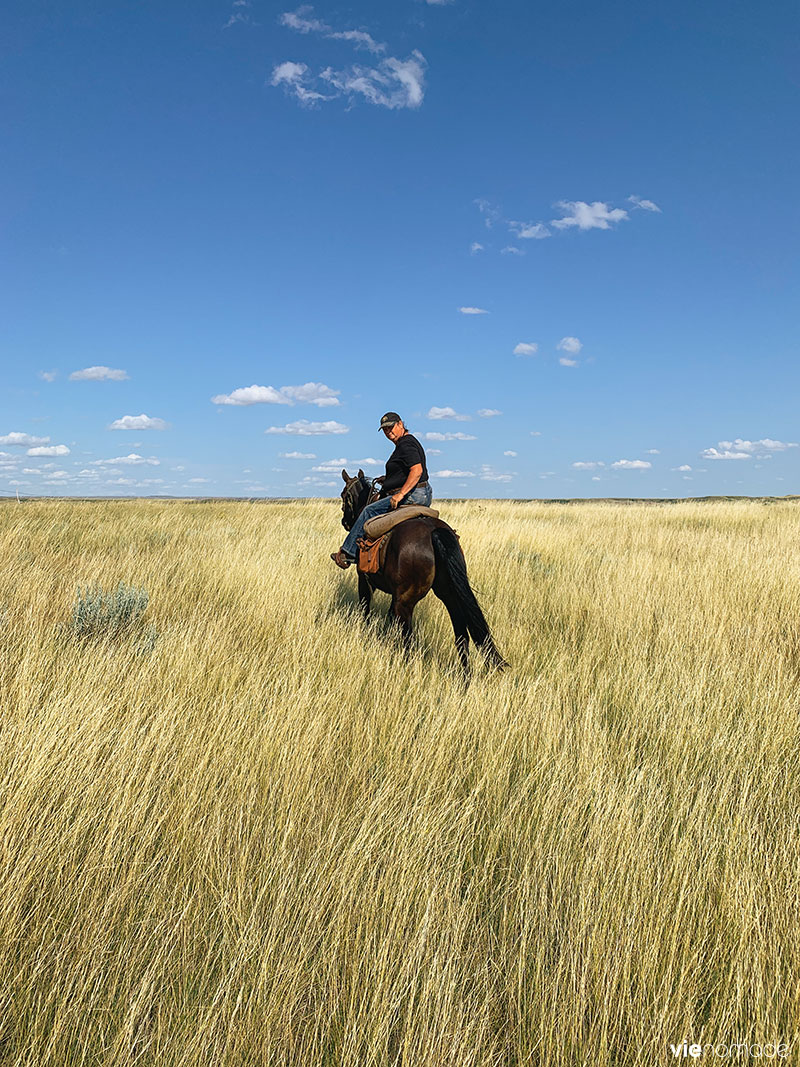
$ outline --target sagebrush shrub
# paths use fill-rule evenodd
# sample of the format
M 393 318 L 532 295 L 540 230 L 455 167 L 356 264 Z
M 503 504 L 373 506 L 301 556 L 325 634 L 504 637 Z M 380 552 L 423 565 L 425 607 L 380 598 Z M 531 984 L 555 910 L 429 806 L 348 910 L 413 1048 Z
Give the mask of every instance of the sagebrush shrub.
M 84 590 L 79 587 L 76 600 L 73 604 L 71 630 L 74 636 L 82 638 L 111 638 L 136 633 L 144 638 L 147 645 L 151 648 L 155 641 L 155 629 L 152 625 L 148 628 L 143 627 L 143 616 L 148 606 L 149 598 L 146 589 L 128 586 L 121 581 L 114 592 L 105 592 L 98 586 L 88 587 Z

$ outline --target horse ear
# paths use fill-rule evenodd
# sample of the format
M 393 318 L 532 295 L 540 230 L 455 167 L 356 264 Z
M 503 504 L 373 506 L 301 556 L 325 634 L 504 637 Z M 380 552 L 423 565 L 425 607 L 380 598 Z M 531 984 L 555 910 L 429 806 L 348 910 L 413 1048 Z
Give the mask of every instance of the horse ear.
M 350 480 L 348 475 L 346 469 L 342 469 L 341 473 L 344 481 L 346 483 Z
M 361 481 L 365 480 L 365 475 L 362 469 L 359 468 L 358 472 L 358 476 Z

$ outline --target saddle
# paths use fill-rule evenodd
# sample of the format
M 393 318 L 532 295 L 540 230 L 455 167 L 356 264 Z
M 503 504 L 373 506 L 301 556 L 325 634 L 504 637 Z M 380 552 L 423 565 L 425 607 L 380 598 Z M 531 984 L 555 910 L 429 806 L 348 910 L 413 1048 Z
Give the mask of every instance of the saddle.
M 422 505 L 402 505 L 395 510 L 368 520 L 364 526 L 364 535 L 358 541 L 359 552 L 357 570 L 362 573 L 373 574 L 382 571 L 386 551 L 394 528 L 399 524 L 412 518 L 423 516 L 438 518 L 439 511 Z

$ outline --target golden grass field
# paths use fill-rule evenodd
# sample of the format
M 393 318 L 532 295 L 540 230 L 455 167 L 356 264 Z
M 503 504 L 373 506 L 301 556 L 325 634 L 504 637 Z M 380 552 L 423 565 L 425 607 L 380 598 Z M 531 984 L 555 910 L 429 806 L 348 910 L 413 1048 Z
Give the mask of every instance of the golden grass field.
M 327 556 L 341 541 L 339 502 L 42 501 L 0 506 L 0 858 L 0 1063 L 17 1067 L 92 1065 L 372 1067 L 671 1064 L 670 1042 L 785 1042 L 797 1063 L 800 1013 L 800 504 L 755 502 L 642 505 L 463 502 L 438 505 L 461 536 L 472 582 L 509 670 L 499 676 L 477 668 L 469 690 L 460 685 L 449 619 L 432 594 L 415 612 L 419 645 L 409 660 L 383 621 L 387 597 L 375 595 L 375 621 L 365 626 L 355 612 L 355 573 L 338 571 Z M 149 653 L 130 638 L 78 641 L 67 628 L 78 584 L 145 586 L 158 640 Z

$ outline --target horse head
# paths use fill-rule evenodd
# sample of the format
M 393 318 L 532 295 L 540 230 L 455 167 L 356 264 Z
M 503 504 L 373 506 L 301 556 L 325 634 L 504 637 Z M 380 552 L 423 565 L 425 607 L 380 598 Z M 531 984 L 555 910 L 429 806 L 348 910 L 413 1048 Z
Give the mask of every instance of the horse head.
M 349 531 L 366 503 L 370 492 L 370 484 L 361 468 L 355 477 L 351 477 L 344 468 L 341 473 L 345 484 L 341 494 L 343 515 L 342 520 L 343 527 Z

